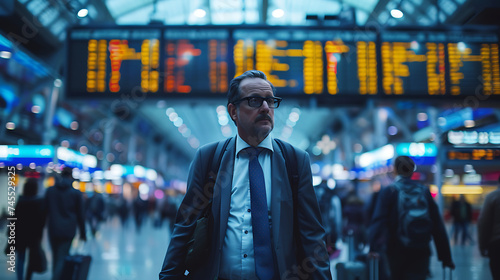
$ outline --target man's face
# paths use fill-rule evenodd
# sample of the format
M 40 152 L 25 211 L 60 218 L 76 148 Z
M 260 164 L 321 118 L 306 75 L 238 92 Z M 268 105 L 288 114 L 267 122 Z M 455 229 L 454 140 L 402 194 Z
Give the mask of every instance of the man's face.
M 235 122 L 237 126 L 238 132 L 241 138 L 251 145 L 257 145 L 271 132 L 274 126 L 274 109 L 270 108 L 265 100 L 259 108 L 254 108 L 249 106 L 247 100 L 243 100 L 238 107 L 232 103 L 228 105 L 229 114 Z M 255 96 L 266 97 L 274 97 L 272 89 L 268 82 L 259 78 L 247 78 L 242 80 L 239 87 L 240 89 L 240 98 Z

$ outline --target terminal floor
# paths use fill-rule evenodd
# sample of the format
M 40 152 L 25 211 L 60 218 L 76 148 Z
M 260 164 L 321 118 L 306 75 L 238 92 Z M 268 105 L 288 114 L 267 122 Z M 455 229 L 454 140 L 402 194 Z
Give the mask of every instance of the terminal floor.
M 158 279 L 158 273 L 162 264 L 165 252 L 169 242 L 169 232 L 166 224 L 161 228 L 154 228 L 150 222 L 145 223 L 141 231 L 137 232 L 132 222 L 126 228 L 122 228 L 117 218 L 102 225 L 100 230 L 95 238 L 90 238 L 84 245 L 80 242 L 74 242 L 72 250 L 73 253 L 83 252 L 92 256 L 92 262 L 88 278 L 90 280 L 135 280 Z M 457 267 L 453 273 L 453 280 L 492 280 L 488 266 L 488 259 L 483 258 L 478 254 L 477 245 L 452 245 L 452 251 L 454 260 Z M 7 256 L 1 253 L 0 260 L 0 280 L 16 280 L 15 274 L 7 270 Z M 50 269 L 52 260 L 46 236 L 43 242 L 49 264 L 49 271 L 42 274 L 34 274 L 32 280 L 49 280 L 51 275 Z M 443 270 L 434 253 L 431 263 L 432 280 L 443 279 Z M 341 250 L 340 256 L 332 262 L 333 279 L 336 279 L 334 266 L 337 261 L 344 261 L 347 257 L 345 250 Z M 0 236 L 0 245 L 3 250 L 6 243 L 5 233 L 3 231 Z

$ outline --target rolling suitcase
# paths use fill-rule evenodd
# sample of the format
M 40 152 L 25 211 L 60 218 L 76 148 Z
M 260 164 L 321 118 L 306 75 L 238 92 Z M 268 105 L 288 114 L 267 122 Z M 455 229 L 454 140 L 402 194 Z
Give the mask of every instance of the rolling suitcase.
M 445 267 L 443 267 L 443 280 L 444 280 L 448 279 L 446 277 L 446 270 L 447 268 Z M 449 280 L 452 280 L 453 279 L 452 275 L 453 269 L 449 268 L 448 267 L 449 271 L 450 271 L 449 274 Z
M 348 261 L 344 263 L 337 263 L 335 267 L 337 274 L 337 278 L 335 279 L 342 280 L 365 280 L 368 274 L 366 264 L 363 262 L 354 260 L 354 244 L 352 232 L 349 232 L 347 237 L 348 249 Z
M 369 280 L 378 280 L 379 278 L 379 261 L 380 257 L 378 253 L 372 252 L 371 251 L 368 255 L 368 263 L 369 269 L 368 267 Z
M 366 279 L 366 266 L 364 263 L 356 261 L 347 261 L 349 262 L 341 263 L 337 263 L 336 268 L 337 274 L 337 278 L 335 279 L 342 280 L 362 280 Z
M 63 269 L 61 276 L 61 279 L 68 280 L 86 280 L 89 272 L 91 261 L 91 256 L 87 255 L 82 255 L 78 254 L 76 255 L 70 255 L 65 257 Z

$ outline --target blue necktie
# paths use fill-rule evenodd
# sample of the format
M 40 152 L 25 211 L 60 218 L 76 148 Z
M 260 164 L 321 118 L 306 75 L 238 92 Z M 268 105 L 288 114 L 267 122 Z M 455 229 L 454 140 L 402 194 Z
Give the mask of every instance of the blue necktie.
M 258 160 L 258 156 L 263 149 L 252 148 L 248 148 L 247 151 L 250 156 L 249 159 L 249 174 L 251 205 L 251 211 L 253 234 L 253 239 L 255 258 L 255 268 L 257 277 L 261 280 L 266 280 L 273 279 L 274 273 L 274 267 L 269 222 L 267 202 L 264 175 L 262 168 Z

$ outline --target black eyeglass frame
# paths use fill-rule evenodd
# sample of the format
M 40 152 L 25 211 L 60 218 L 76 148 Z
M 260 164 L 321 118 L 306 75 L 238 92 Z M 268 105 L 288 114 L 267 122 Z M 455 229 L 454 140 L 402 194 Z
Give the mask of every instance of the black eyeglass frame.
M 265 100 L 268 104 L 269 108 L 270 108 L 274 109 L 279 107 L 280 103 L 282 100 L 282 98 L 278 97 L 268 97 L 252 96 L 248 96 L 250 97 L 245 97 L 232 102 L 231 103 L 235 105 L 236 105 L 244 101 L 245 100 L 247 100 L 248 106 L 252 108 L 260 108 Z M 259 106 L 254 106 L 250 105 L 250 101 L 251 99 L 255 99 L 260 100 L 260 102 Z M 274 101 L 274 105 L 276 106 L 270 106 L 268 100 L 270 100 L 273 99 Z

